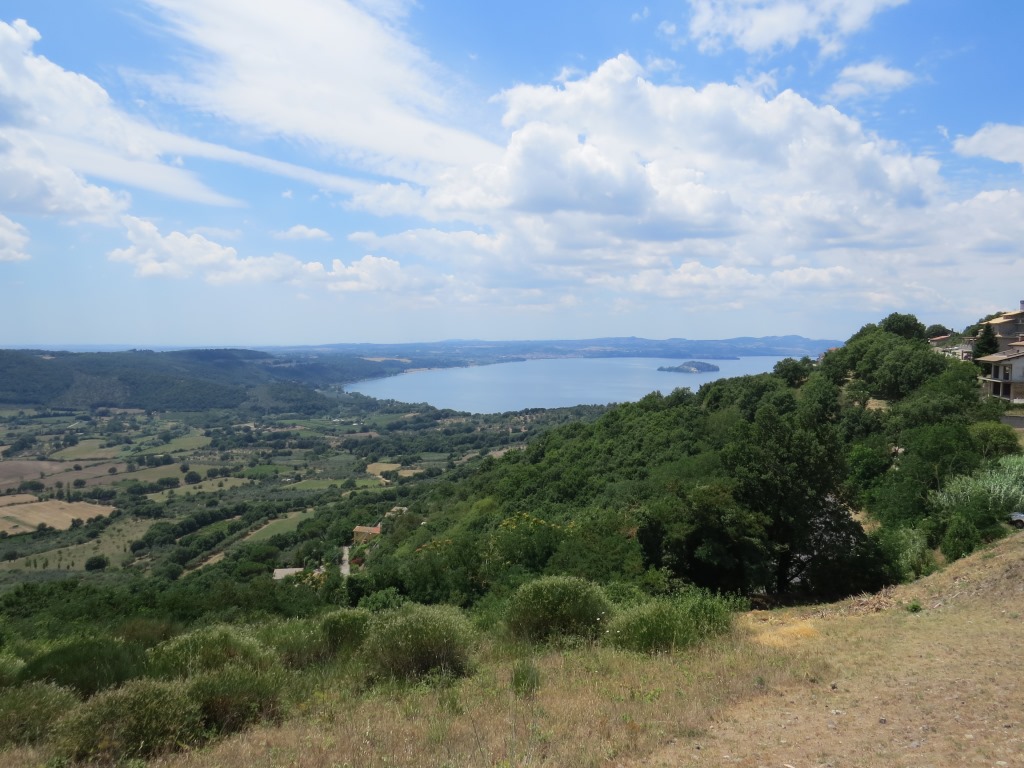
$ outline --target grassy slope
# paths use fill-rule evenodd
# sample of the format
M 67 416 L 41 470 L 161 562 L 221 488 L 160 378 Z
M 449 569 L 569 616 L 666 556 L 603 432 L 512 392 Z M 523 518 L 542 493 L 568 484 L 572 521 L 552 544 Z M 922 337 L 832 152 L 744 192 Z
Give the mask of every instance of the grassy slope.
M 746 614 L 732 639 L 679 656 L 648 658 L 597 648 L 541 652 L 533 657 L 543 680 L 535 698 L 516 698 L 508 683 L 513 663 L 529 651 L 497 645 L 485 646 L 476 674 L 447 688 L 424 686 L 360 693 L 348 685 L 330 685 L 331 671 L 281 726 L 262 726 L 199 751 L 163 757 L 151 764 L 165 768 L 266 768 L 283 765 L 305 768 L 444 765 L 457 766 L 795 766 L 1020 765 L 1024 757 L 1024 670 L 1020 658 L 1024 629 L 1024 534 L 1017 534 L 918 583 L 831 605 Z M 38 764 L 42 755 L 30 749 L 5 754 L 11 768 Z

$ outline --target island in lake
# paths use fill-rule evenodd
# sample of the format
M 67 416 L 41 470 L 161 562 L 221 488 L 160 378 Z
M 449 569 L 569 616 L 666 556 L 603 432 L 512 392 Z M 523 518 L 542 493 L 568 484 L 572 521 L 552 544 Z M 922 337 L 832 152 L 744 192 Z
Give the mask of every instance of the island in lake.
M 716 365 L 709 363 L 700 361 L 690 360 L 675 366 L 662 366 L 657 369 L 659 371 L 687 373 L 696 373 L 717 372 L 721 369 Z

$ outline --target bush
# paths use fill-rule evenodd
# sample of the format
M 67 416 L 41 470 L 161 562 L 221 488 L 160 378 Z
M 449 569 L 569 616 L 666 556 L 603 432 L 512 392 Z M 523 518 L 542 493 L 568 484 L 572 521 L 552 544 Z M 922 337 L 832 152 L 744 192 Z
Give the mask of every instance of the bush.
M 152 669 L 156 674 L 166 677 L 182 677 L 219 669 L 229 664 L 235 664 L 255 669 L 266 669 L 272 667 L 275 661 L 273 654 L 242 628 L 226 625 L 216 625 L 181 635 L 161 643 L 148 651 Z
M 379 676 L 401 679 L 413 679 L 430 673 L 457 676 L 468 674 L 471 650 L 475 639 L 471 624 L 459 609 L 445 605 L 427 606 L 410 603 L 398 609 L 374 615 L 369 623 L 361 653 L 370 672 Z
M 518 588 L 509 601 L 506 613 L 506 624 L 514 636 L 530 640 L 541 641 L 555 637 L 570 636 L 595 637 L 601 628 L 601 621 L 607 621 L 610 611 L 610 604 L 600 587 L 581 578 L 565 576 L 548 576 L 524 584 Z
M 49 683 L 39 682 L 29 682 L 19 687 L 6 690 L 0 698 L 0 748 L 14 744 L 32 744 L 45 740 L 53 724 L 59 717 L 72 710 L 80 702 L 72 690 Z
M 199 705 L 190 699 L 183 683 L 145 679 L 132 681 L 119 688 L 103 692 L 83 704 L 58 721 L 53 742 L 57 758 L 111 764 L 131 758 L 146 758 L 198 741 L 202 725 Z
M 122 642 L 114 638 L 74 639 L 32 659 L 20 670 L 18 677 L 20 681 L 45 681 L 72 688 L 84 696 L 91 696 L 104 689 L 118 685 L 128 680 L 144 675 L 146 671 L 146 653 L 138 646 Z
M 88 558 L 85 562 L 84 567 L 86 571 L 105 570 L 110 564 L 109 558 L 104 555 L 95 555 Z
M 625 608 L 608 623 L 604 641 L 614 646 L 633 651 L 651 653 L 674 651 L 728 631 L 731 625 L 731 605 L 726 599 L 696 589 L 668 598 L 660 598 Z
M 292 669 L 302 669 L 312 665 L 326 661 L 332 654 L 321 622 L 315 619 L 292 619 L 287 621 L 270 624 L 259 629 L 257 636 L 263 644 L 276 651 L 284 665 Z
M 281 693 L 284 685 L 284 675 L 281 668 L 255 669 L 235 664 L 230 664 L 217 670 L 203 673 L 188 681 L 188 691 L 192 699 L 199 704 L 205 727 L 223 734 L 238 731 L 252 723 L 264 720 L 279 721 L 282 715 Z
M 372 615 L 370 611 L 358 608 L 336 610 L 322 617 L 322 629 L 328 648 L 333 656 L 343 650 L 357 650 L 362 643 L 366 635 L 368 623 Z

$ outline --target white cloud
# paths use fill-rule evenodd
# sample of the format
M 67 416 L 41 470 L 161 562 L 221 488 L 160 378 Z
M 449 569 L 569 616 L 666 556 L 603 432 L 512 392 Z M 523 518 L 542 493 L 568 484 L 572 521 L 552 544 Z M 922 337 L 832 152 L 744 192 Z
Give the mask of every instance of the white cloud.
M 322 229 L 309 227 L 305 225 L 295 225 L 287 230 L 275 232 L 274 237 L 278 239 L 291 240 L 323 240 L 330 241 L 332 238 L 330 234 Z
M 915 81 L 914 75 L 906 70 L 891 67 L 881 61 L 877 61 L 845 67 L 841 72 L 829 92 L 831 98 L 838 101 L 891 93 L 907 87 Z
M 702 51 L 718 51 L 728 43 L 751 53 L 764 53 L 779 48 L 793 48 L 803 39 L 815 39 L 824 55 L 833 54 L 842 48 L 846 38 L 866 27 L 877 13 L 903 4 L 908 0 L 688 0 L 692 10 L 688 32 Z
M 147 0 L 166 20 L 171 31 L 194 48 L 194 64 L 187 76 L 148 76 L 143 78 L 155 91 L 193 109 L 221 117 L 270 137 L 289 136 L 310 141 L 347 163 L 397 178 L 427 181 L 441 167 L 481 161 L 497 152 L 489 142 L 448 124 L 445 76 L 426 54 L 409 41 L 398 26 L 408 3 L 354 3 L 343 0 L 294 0 L 286 6 L 275 0 Z
M 10 262 L 28 260 L 30 256 L 27 251 L 29 240 L 27 231 L 23 226 L 0 214 L 0 262 Z
M 431 300 L 431 294 L 441 289 L 449 278 L 431 275 L 422 270 L 404 269 L 398 260 L 368 254 L 348 264 L 339 259 L 333 260 L 328 268 L 318 261 L 304 262 L 287 254 L 276 253 L 269 256 L 240 256 L 236 248 L 222 245 L 198 233 L 186 234 L 178 231 L 162 234 L 154 222 L 127 215 L 123 220 L 131 246 L 110 251 L 108 257 L 111 261 L 132 264 L 136 276 L 144 278 L 199 278 L 213 286 L 245 282 L 286 282 L 292 285 L 320 286 L 332 292 L 371 293 L 394 293 L 414 290 L 423 292 L 423 296 L 406 298 L 409 305 Z
M 342 292 L 397 292 L 412 288 L 414 281 L 408 274 L 404 273 L 399 262 L 390 258 L 367 255 L 347 265 L 340 260 L 333 260 L 331 270 L 323 272 L 328 290 Z
M 1017 163 L 1024 166 L 1024 126 L 1001 124 L 990 124 L 985 126 L 972 136 L 957 138 L 954 143 L 954 150 L 965 157 L 983 157 L 1007 163 Z
M 111 251 L 107 257 L 112 261 L 133 264 L 137 277 L 186 278 L 198 275 L 211 284 L 222 284 L 246 281 L 282 280 L 295 277 L 302 272 L 303 264 L 290 256 L 279 254 L 267 257 L 240 258 L 235 248 L 221 245 L 197 233 L 189 235 L 175 231 L 163 236 L 153 222 L 126 215 L 124 221 L 131 246 Z
M 500 160 L 451 170 L 433 185 L 384 184 L 354 197 L 353 206 L 372 212 L 424 217 L 437 225 L 387 235 L 359 234 L 350 238 L 379 254 L 457 275 L 458 301 L 554 305 L 554 296 L 573 295 L 582 305 L 645 306 L 645 301 L 685 299 L 686 309 L 764 303 L 777 307 L 845 305 L 881 309 L 900 306 L 898 284 L 908 296 L 941 307 L 949 285 L 986 282 L 975 262 L 978 253 L 987 253 L 986 265 L 1019 257 L 1024 228 L 1021 196 L 1013 190 L 990 192 L 959 203 L 942 179 L 938 162 L 878 136 L 832 106 L 820 106 L 788 90 L 774 95 L 760 86 L 712 84 L 700 89 L 653 83 L 638 62 L 621 55 L 585 76 L 564 83 L 518 86 L 502 94 L 508 138 Z M 990 132 L 986 152 L 1008 158 L 1024 158 L 1013 130 L 997 144 Z
M 112 223 L 130 205 L 127 194 L 113 192 L 108 188 L 91 184 L 68 166 L 54 160 L 39 141 L 22 131 L 0 127 L 0 198 L 4 210 L 40 215 L 63 215 L 72 219 Z
M 161 130 L 119 108 L 101 86 L 83 75 L 68 71 L 32 50 L 41 35 L 21 19 L 10 24 L 0 21 L 0 176 L 8 201 L 21 210 L 115 223 L 130 203 L 127 195 L 90 183 L 96 178 L 189 201 L 213 205 L 235 205 L 239 202 L 208 187 L 197 175 L 185 167 L 184 158 L 196 157 L 237 164 L 313 184 L 321 188 L 351 191 L 363 188 L 363 183 Z

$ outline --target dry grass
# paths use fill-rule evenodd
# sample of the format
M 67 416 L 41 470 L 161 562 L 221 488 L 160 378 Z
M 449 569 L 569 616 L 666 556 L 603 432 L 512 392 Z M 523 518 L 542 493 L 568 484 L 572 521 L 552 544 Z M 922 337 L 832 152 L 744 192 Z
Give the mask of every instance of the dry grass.
M 303 680 L 309 690 L 282 725 L 260 727 L 197 751 L 163 757 L 150 763 L 159 768 L 314 768 L 396 766 L 734 766 L 876 766 L 1023 765 L 1024 753 L 1024 668 L 1018 656 L 1024 635 L 1024 534 L 1019 534 L 915 584 L 830 605 L 745 614 L 731 637 L 685 654 L 645 657 L 598 647 L 542 651 L 532 658 L 540 674 L 540 687 L 531 699 L 513 695 L 510 670 L 525 651 L 494 644 L 481 649 L 477 673 L 450 685 L 368 688 L 344 666 Z M 0 755 L 0 763 L 18 768 L 41 764 L 42 754 L 23 749 Z
M 72 519 L 77 518 L 83 520 L 98 516 L 106 516 L 113 511 L 115 507 L 79 502 L 68 502 L 56 500 L 49 500 L 19 504 L 14 507 L 6 507 L 4 513 L 0 514 L 0 529 L 12 534 L 25 533 L 35 530 L 41 522 L 53 528 L 62 530 L 70 528 Z
M 0 507 L 24 504 L 38 501 L 38 497 L 32 494 L 15 494 L 8 496 L 0 496 Z

